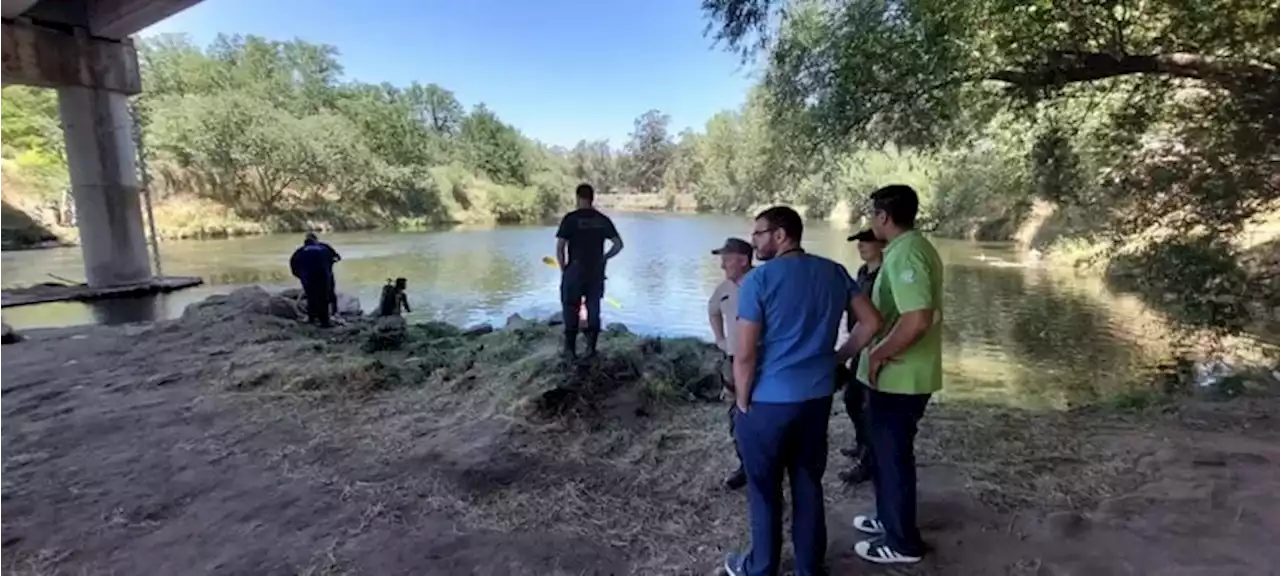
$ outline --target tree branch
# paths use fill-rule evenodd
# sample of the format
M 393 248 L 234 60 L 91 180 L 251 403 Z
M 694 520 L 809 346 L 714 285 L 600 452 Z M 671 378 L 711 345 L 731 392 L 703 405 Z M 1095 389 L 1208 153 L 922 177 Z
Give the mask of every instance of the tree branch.
M 1273 82 L 1280 82 L 1280 73 L 1275 66 L 1265 63 L 1243 61 L 1189 53 L 1134 55 L 1115 55 L 1103 53 L 1057 52 L 1049 55 L 1044 64 L 1024 70 L 1004 70 L 989 75 L 986 79 L 1026 87 L 1056 87 L 1074 83 L 1088 82 L 1129 75 L 1148 74 L 1213 81 L 1220 83 L 1232 83 L 1236 80 L 1263 79 Z

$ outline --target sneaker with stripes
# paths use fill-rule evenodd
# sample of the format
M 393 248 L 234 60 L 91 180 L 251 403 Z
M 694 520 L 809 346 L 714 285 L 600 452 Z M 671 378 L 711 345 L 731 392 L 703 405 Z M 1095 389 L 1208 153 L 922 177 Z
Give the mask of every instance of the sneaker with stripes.
M 853 521 L 852 526 L 859 531 L 871 535 L 881 535 L 885 532 L 883 524 L 871 516 L 863 515 L 857 515 Z
M 854 547 L 855 553 L 861 558 L 869 562 L 880 564 L 913 564 L 922 560 L 921 556 L 910 556 L 894 550 L 887 545 L 880 539 L 859 541 Z

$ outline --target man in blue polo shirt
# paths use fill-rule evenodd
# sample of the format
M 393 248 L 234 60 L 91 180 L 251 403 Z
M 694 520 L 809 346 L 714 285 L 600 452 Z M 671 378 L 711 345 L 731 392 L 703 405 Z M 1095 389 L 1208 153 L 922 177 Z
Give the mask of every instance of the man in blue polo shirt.
M 827 436 L 837 364 L 861 350 L 879 329 L 881 319 L 869 300 L 858 291 L 846 268 L 834 261 L 805 253 L 800 244 L 804 228 L 800 216 L 789 207 L 768 208 L 756 218 L 751 239 L 758 259 L 766 264 L 752 270 L 742 280 L 739 293 L 736 351 L 734 355 L 735 435 L 747 477 L 752 546 L 748 554 L 730 554 L 724 567 L 731 576 L 777 574 L 781 552 L 782 482 L 784 473 L 789 475 L 792 494 L 792 536 L 796 561 L 795 574 L 802 576 L 825 574 L 826 531 L 822 481 L 827 461 Z M 841 350 L 835 348 L 841 316 L 847 311 L 857 318 L 855 330 Z

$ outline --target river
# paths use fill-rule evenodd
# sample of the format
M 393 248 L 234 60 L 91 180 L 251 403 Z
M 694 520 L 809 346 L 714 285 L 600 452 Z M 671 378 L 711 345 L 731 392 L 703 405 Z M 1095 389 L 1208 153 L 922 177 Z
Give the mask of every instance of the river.
M 948 396 L 975 398 L 1032 407 L 1064 407 L 1090 403 L 1124 390 L 1151 385 L 1151 374 L 1169 359 L 1167 327 L 1133 298 L 1109 293 L 1096 279 L 1028 264 L 1008 245 L 936 240 L 945 264 L 945 359 Z M 511 313 L 544 317 L 557 309 L 558 273 L 540 260 L 554 252 L 554 229 L 548 225 L 412 233 L 369 232 L 323 235 L 344 257 L 337 267 L 338 292 L 358 296 L 365 310 L 375 307 L 381 287 L 389 277 L 407 277 L 413 320 L 439 319 L 462 325 L 487 322 L 500 326 Z M 616 214 L 614 219 L 627 247 L 610 265 L 607 294 L 617 305 L 604 304 L 604 322 L 621 322 L 640 333 L 707 337 L 706 297 L 721 277 L 717 259 L 708 253 L 730 236 L 748 237 L 751 223 L 744 218 L 658 214 Z M 161 246 L 165 274 L 203 276 L 204 286 L 152 298 L 88 304 L 60 303 L 5 309 L 4 320 L 17 328 L 145 321 L 177 316 L 192 302 L 245 285 L 258 284 L 273 290 L 296 286 L 286 261 L 301 239 L 300 234 L 215 240 L 165 242 Z M 75 279 L 84 277 L 79 248 L 3 252 L 4 286 L 17 286 L 49 281 L 49 274 Z M 854 245 L 845 241 L 849 231 L 816 223 L 805 230 L 805 248 L 847 264 L 852 272 L 860 262 Z

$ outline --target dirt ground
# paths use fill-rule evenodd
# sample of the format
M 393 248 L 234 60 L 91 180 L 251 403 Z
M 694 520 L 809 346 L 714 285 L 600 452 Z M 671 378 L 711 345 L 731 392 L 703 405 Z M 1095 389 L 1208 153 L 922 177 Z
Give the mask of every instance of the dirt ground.
M 746 497 L 718 486 L 733 459 L 723 405 L 707 395 L 710 352 L 689 341 L 644 339 L 618 331 L 605 336 L 598 367 L 575 370 L 555 363 L 555 330 L 538 324 L 472 336 L 438 326 L 412 327 L 361 322 L 327 332 L 296 323 L 265 293 L 245 292 L 189 312 L 180 320 L 147 326 L 72 328 L 29 333 L 26 341 L 3 348 L 3 571 L 11 575 L 92 574 L 409 574 L 458 575 L 713 574 L 726 551 L 746 544 Z M 933 552 L 921 565 L 889 569 L 866 566 L 853 555 L 852 516 L 870 509 L 871 488 L 844 489 L 834 476 L 842 461 L 836 450 L 851 434 L 842 413 L 833 414 L 827 494 L 832 574 L 1083 575 L 1260 575 L 1280 573 L 1280 404 L 1275 394 L 1256 393 L 1221 404 L 1188 400 L 1131 411 L 1099 410 L 1042 414 L 940 401 L 929 409 L 919 442 L 922 525 Z

